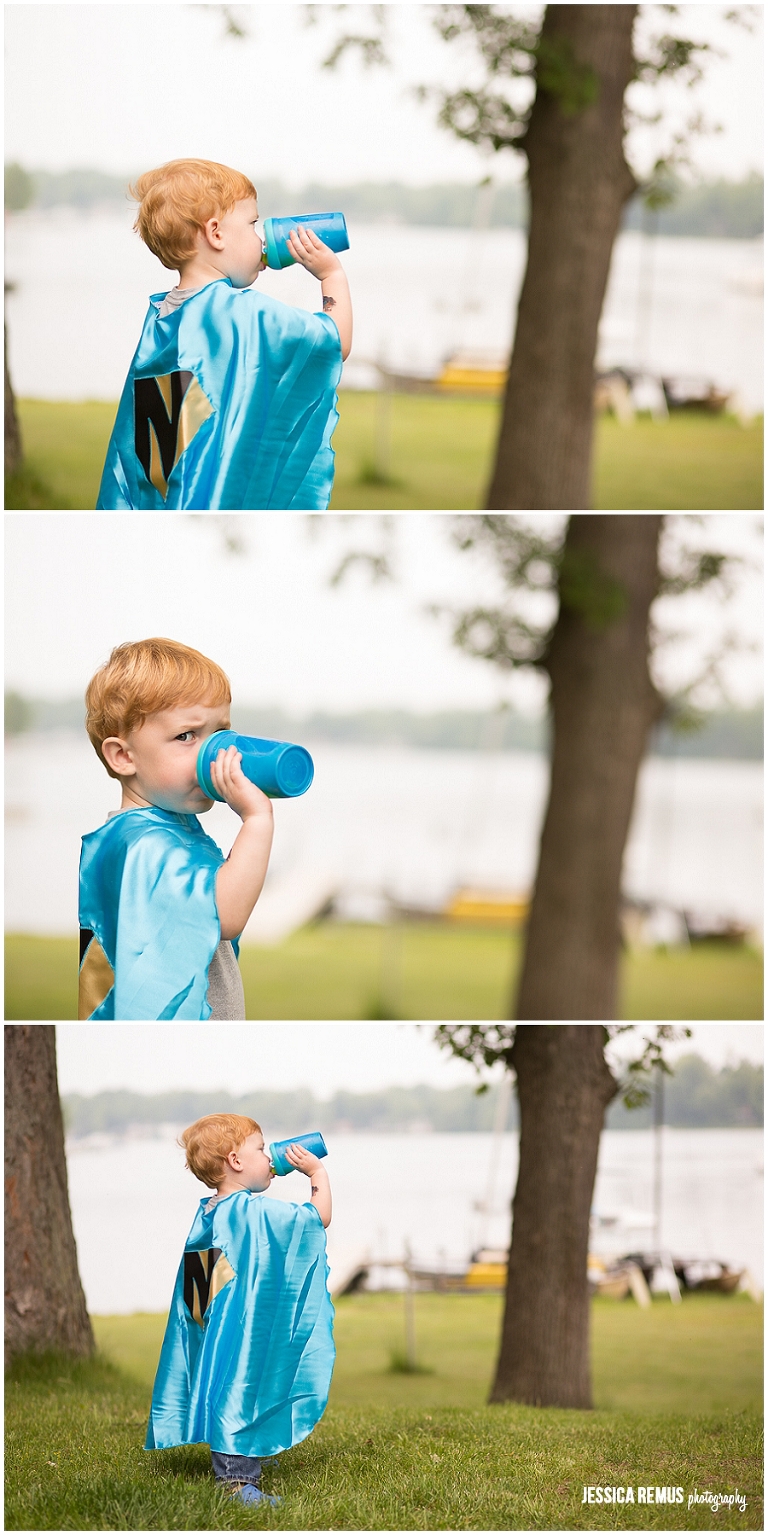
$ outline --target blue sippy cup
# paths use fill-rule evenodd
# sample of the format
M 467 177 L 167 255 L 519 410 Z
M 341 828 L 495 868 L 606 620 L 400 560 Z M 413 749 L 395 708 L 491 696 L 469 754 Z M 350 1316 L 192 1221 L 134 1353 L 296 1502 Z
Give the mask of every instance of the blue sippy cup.
M 216 791 L 210 779 L 210 766 L 220 750 L 234 745 L 242 755 L 241 768 L 245 776 L 271 798 L 297 797 L 307 791 L 313 780 L 315 766 L 307 749 L 294 744 L 240 735 L 230 730 L 223 730 L 214 733 L 202 743 L 198 753 L 196 768 L 199 786 L 211 798 L 221 801 L 222 797 Z
M 320 240 L 336 253 L 350 248 L 344 215 L 339 211 L 288 217 L 269 218 L 264 221 L 265 252 L 268 268 L 280 269 L 296 263 L 287 242 L 291 231 L 299 225 L 309 226 Z
M 276 1176 L 283 1176 L 297 1170 L 285 1157 L 285 1153 L 291 1145 L 298 1144 L 320 1159 L 328 1155 L 327 1148 L 320 1132 L 311 1132 L 304 1135 L 295 1136 L 288 1139 L 269 1144 L 268 1156 Z

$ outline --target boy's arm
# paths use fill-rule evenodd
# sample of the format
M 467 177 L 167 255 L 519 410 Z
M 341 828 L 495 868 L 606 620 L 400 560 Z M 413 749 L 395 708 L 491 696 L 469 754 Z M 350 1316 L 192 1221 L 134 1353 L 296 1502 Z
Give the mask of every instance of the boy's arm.
M 311 1190 L 311 1201 L 317 1209 L 325 1229 L 330 1225 L 332 1215 L 332 1199 L 328 1174 L 321 1161 L 299 1144 L 293 1144 L 285 1150 L 286 1159 L 297 1169 L 310 1178 Z
M 244 822 L 228 857 L 216 875 L 216 899 L 222 939 L 231 939 L 240 936 L 262 890 L 268 866 L 273 834 L 273 814 L 271 800 L 245 777 L 240 767 L 240 755 L 233 745 L 225 752 L 221 750 L 209 768 L 213 785 Z
M 309 227 L 302 225 L 290 232 L 288 244 L 294 258 L 320 280 L 323 299 L 323 310 L 333 318 L 339 331 L 343 359 L 347 358 L 351 349 L 352 339 L 352 311 L 350 294 L 346 275 L 335 253 L 319 239 Z

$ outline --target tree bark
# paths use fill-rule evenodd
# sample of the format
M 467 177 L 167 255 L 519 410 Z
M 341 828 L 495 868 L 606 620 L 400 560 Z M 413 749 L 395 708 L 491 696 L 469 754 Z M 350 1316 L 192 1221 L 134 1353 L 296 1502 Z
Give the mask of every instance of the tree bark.
M 8 364 L 7 326 L 4 331 L 4 432 L 5 436 L 4 459 L 4 468 L 6 476 L 16 473 L 22 465 L 22 451 L 21 434 Z
M 527 266 L 520 297 L 496 461 L 486 504 L 489 509 L 582 509 L 591 506 L 594 369 L 598 327 L 613 248 L 624 203 L 637 186 L 623 154 L 623 96 L 633 73 L 632 32 L 638 6 L 630 4 L 547 5 L 543 21 L 537 70 L 537 91 L 523 145 L 529 162 L 530 220 Z M 577 105 L 561 75 L 581 68 L 594 72 L 597 98 L 589 105 Z
M 589 1296 L 587 1274 L 589 1219 L 604 1110 L 618 1089 L 603 1056 L 604 1028 L 591 1025 L 543 1026 L 518 1025 L 511 1055 L 520 1105 L 520 1162 L 513 1204 L 513 1224 L 502 1340 L 490 1402 L 518 1401 L 540 1406 L 588 1408 L 592 1406 L 589 1355 Z
M 62 1115 L 57 1085 L 55 1031 L 52 1025 L 5 1025 L 6 1190 L 5 1195 L 5 1241 L 6 1361 L 28 1351 L 37 1353 L 52 1350 L 87 1356 L 93 1352 L 94 1341 L 80 1278 L 69 1204 Z
M 573 516 L 569 522 L 559 580 L 560 605 L 547 662 L 551 683 L 553 742 L 549 797 L 542 831 L 538 867 L 527 933 L 516 1015 L 520 1019 L 616 1019 L 621 871 L 639 769 L 651 726 L 663 707 L 650 678 L 648 616 L 658 583 L 658 539 L 663 518 L 657 515 Z

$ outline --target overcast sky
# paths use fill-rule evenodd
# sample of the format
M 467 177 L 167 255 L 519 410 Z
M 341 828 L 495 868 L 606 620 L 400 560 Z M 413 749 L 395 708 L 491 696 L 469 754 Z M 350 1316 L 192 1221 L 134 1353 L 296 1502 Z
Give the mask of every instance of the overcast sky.
M 366 1091 L 389 1086 L 425 1083 L 444 1088 L 478 1080 L 472 1067 L 441 1052 L 434 1042 L 434 1024 L 296 1023 L 110 1025 L 82 1023 L 56 1025 L 60 1091 L 88 1094 L 120 1088 L 149 1093 L 173 1089 L 216 1087 L 236 1092 L 310 1087 L 322 1099 L 340 1089 Z M 670 1057 L 695 1049 L 717 1067 L 743 1059 L 763 1062 L 763 1028 L 762 1024 L 694 1024 L 693 1038 L 670 1047 Z M 621 1044 L 626 1051 L 643 1031 L 640 1025 Z
M 240 558 L 225 553 L 221 519 L 177 515 L 6 514 L 6 684 L 25 693 L 52 698 L 82 695 L 88 680 L 116 643 L 153 635 L 169 636 L 210 654 L 229 673 L 236 702 L 281 706 L 290 713 L 375 707 L 488 708 L 505 699 L 529 711 L 541 707 L 546 693 L 541 678 L 507 674 L 464 655 L 451 645 L 449 623 L 426 612 L 430 603 L 460 606 L 496 599 L 500 590 L 487 563 L 457 550 L 451 541 L 452 517 L 443 514 L 397 515 L 391 522 L 395 581 L 374 586 L 362 571 L 353 571 L 340 587 L 330 587 L 331 575 L 344 549 L 379 543 L 382 519 L 264 514 L 233 519 L 247 550 Z M 737 575 L 737 598 L 725 607 L 711 594 L 694 595 L 667 605 L 666 619 L 695 638 L 677 642 L 664 663 L 664 681 L 676 687 L 727 630 L 758 650 L 741 649 L 727 664 L 734 701 L 746 707 L 761 697 L 762 590 L 760 518 L 726 513 L 681 523 L 689 539 L 738 553 L 750 561 Z M 537 520 L 541 528 L 563 520 L 546 514 Z
M 256 179 L 277 176 L 296 188 L 311 178 L 331 182 L 397 179 L 416 185 L 437 180 L 474 180 L 488 171 L 481 153 L 437 128 L 435 103 L 417 104 L 413 86 L 439 82 L 449 87 L 475 82 L 466 44 L 445 46 L 430 24 L 434 8 L 426 5 L 387 6 L 392 68 L 365 70 L 351 56 L 333 73 L 319 67 L 339 29 L 366 30 L 370 19 L 368 6 L 317 6 L 318 26 L 306 27 L 306 7 L 291 5 L 232 6 L 249 33 L 243 42 L 226 36 L 219 7 L 211 5 L 37 4 L 33 2 L 5 6 L 7 76 L 5 156 L 30 166 L 58 169 L 85 164 L 128 175 L 177 156 L 200 156 L 231 163 Z M 696 140 L 692 152 L 697 173 L 736 179 L 762 167 L 762 6 L 756 6 L 752 33 L 723 22 L 723 5 L 683 5 L 674 25 L 728 55 L 708 58 L 705 81 L 693 91 L 671 82 L 655 93 L 634 85 L 629 102 L 647 112 L 662 107 L 663 127 L 632 130 L 633 165 L 644 174 L 692 110 L 724 129 Z M 642 7 L 640 29 L 668 29 L 671 23 L 660 6 Z M 522 174 L 522 160 L 505 153 L 493 163 L 500 176 L 510 180 Z M 522 6 L 514 8 L 538 16 L 542 7 Z

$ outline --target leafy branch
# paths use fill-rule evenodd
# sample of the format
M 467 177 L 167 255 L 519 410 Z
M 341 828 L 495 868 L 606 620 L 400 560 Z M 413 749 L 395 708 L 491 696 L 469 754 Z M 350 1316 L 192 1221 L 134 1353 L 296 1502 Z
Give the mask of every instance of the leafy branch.
M 446 44 L 464 46 L 467 76 L 473 55 L 486 76 L 479 85 L 465 84 L 455 90 L 423 85 L 414 88 L 417 99 L 436 103 L 438 123 L 463 141 L 490 152 L 523 151 L 535 88 L 556 99 L 564 115 L 573 116 L 595 102 L 600 84 L 592 68 L 576 58 L 569 40 L 542 37 L 540 18 L 523 15 L 506 6 L 482 4 L 444 4 L 430 8 L 434 28 Z M 633 84 L 655 86 L 667 79 L 677 79 L 691 89 L 701 82 L 708 59 L 725 55 L 710 43 L 679 35 L 676 23 L 682 24 L 684 6 L 668 5 L 640 7 L 641 17 L 661 11 L 664 23 L 636 46 Z M 650 174 L 638 181 L 644 202 L 653 211 L 673 201 L 676 193 L 675 172 L 690 162 L 690 145 L 695 135 L 722 131 L 695 111 L 679 130 L 672 132 L 665 151 L 657 156 Z M 325 68 L 334 68 L 348 52 L 358 52 L 364 67 L 389 64 L 387 47 L 388 7 L 372 4 L 368 31 L 341 31 L 323 62 Z M 722 17 L 751 31 L 757 23 L 758 6 L 724 7 Z M 624 104 L 627 130 L 639 123 L 652 127 L 662 122 L 662 113 L 643 114 L 629 102 Z M 347 5 L 307 6 L 308 21 L 316 25 L 320 13 L 345 13 Z
M 474 1066 L 478 1074 L 500 1065 L 514 1074 L 513 1054 L 517 1025 L 504 1023 L 491 1025 L 469 1024 L 444 1024 L 436 1026 L 434 1038 L 440 1048 Z M 612 1069 L 620 1071 L 619 1091 L 627 1108 L 639 1107 L 650 1099 L 650 1089 L 648 1079 L 655 1068 L 672 1075 L 672 1068 L 664 1053 L 667 1046 L 679 1039 L 691 1037 L 692 1029 L 668 1024 L 656 1025 L 652 1032 L 644 1034 L 638 1044 L 638 1053 L 628 1062 L 613 1065 Z M 609 1046 L 612 1040 L 634 1031 L 637 1025 L 629 1024 L 604 1025 L 605 1046 Z M 478 1093 L 487 1092 L 490 1084 L 482 1079 L 477 1088 Z
M 620 1083 L 620 1093 L 625 1106 L 630 1109 L 642 1106 L 650 1100 L 650 1086 L 647 1080 L 656 1069 L 672 1076 L 673 1070 L 664 1054 L 665 1046 L 683 1038 L 691 1038 L 692 1032 L 691 1028 L 665 1024 L 656 1026 L 652 1033 L 643 1035 L 639 1054 L 622 1066 L 626 1075 Z M 607 1043 L 634 1030 L 636 1025 L 606 1025 Z
M 451 616 L 453 642 L 473 658 L 488 660 L 502 668 L 531 667 L 545 669 L 559 601 L 598 632 L 622 616 L 626 597 L 620 585 L 589 560 L 565 550 L 566 518 L 545 533 L 512 515 L 457 516 L 454 520 L 454 541 L 460 550 L 473 550 L 489 558 L 508 594 L 497 604 L 481 604 L 465 609 L 432 609 Z M 725 599 L 734 596 L 736 575 L 745 563 L 741 558 L 715 549 L 694 547 L 687 534 L 689 524 L 703 525 L 700 517 L 665 518 L 660 550 L 660 578 L 657 600 L 715 587 Z M 722 666 L 727 656 L 744 645 L 731 633 L 722 638 L 684 688 L 678 690 L 668 703 L 668 716 L 695 729 L 704 717 L 693 706 L 693 696 L 705 686 L 723 688 Z M 658 657 L 673 640 L 682 637 L 682 631 L 668 631 L 656 615 L 651 624 L 651 650 Z M 529 611 L 531 594 L 549 598 L 549 612 L 539 617 Z
M 505 672 L 525 667 L 545 672 L 559 604 L 564 604 L 598 632 L 620 617 L 626 600 L 622 587 L 588 559 L 564 550 L 567 518 L 527 520 L 512 514 L 462 514 L 449 519 L 455 548 L 487 559 L 506 590 L 499 603 L 480 603 L 464 608 L 435 603 L 426 608 L 431 617 L 450 620 L 452 642 L 473 659 L 489 661 Z M 713 588 L 726 600 L 734 598 L 737 577 L 749 562 L 739 556 L 695 546 L 689 531 L 707 525 L 701 515 L 668 516 L 664 521 L 660 549 L 660 575 L 656 602 Z M 729 699 L 722 668 L 728 657 L 750 647 L 729 629 L 708 652 L 687 682 L 665 696 L 663 717 L 680 732 L 698 730 L 707 717 L 696 701 L 705 692 Z M 343 554 L 329 579 L 338 587 L 353 568 L 367 571 L 373 583 L 394 578 L 395 518 L 383 516 L 365 519 L 366 533 L 375 540 L 369 547 L 353 547 Z M 688 637 L 685 629 L 670 626 L 653 606 L 649 635 L 652 656 L 658 661 L 676 643 Z M 318 520 L 326 531 L 331 518 Z

